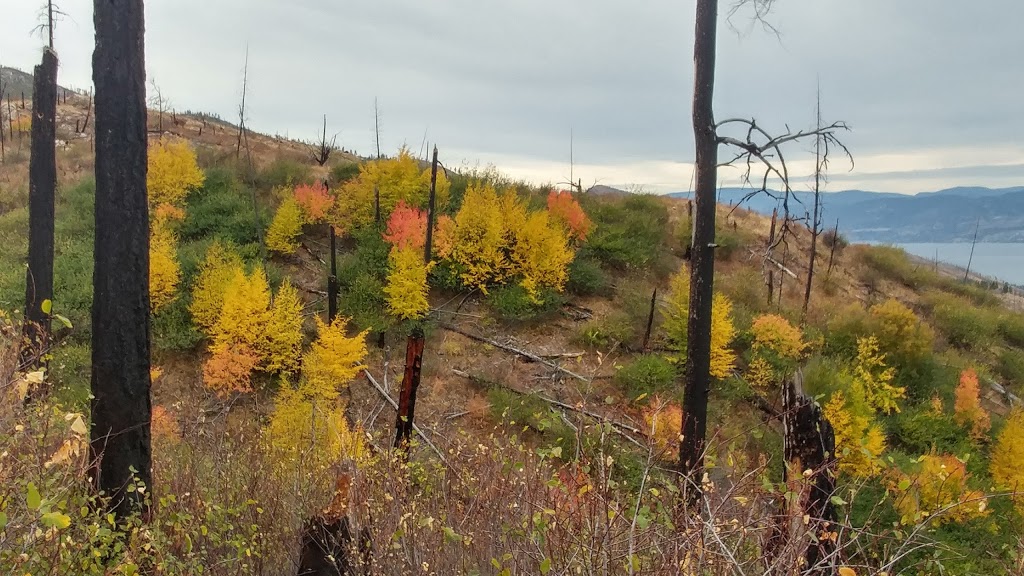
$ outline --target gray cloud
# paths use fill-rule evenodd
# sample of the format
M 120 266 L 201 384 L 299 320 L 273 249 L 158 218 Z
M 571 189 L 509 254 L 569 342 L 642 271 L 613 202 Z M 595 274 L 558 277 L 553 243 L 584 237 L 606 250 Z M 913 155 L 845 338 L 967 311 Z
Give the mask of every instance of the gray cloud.
M 258 129 L 301 137 L 313 136 L 324 112 L 346 146 L 367 153 L 372 148 L 373 99 L 381 101 L 385 147 L 391 151 L 405 141 L 418 150 L 425 129 L 429 140 L 466 156 L 515 160 L 517 164 L 568 162 L 569 130 L 574 130 L 577 161 L 592 165 L 628 165 L 644 161 L 688 163 L 693 155 L 690 115 L 693 1 L 519 0 L 514 2 L 381 0 L 342 3 L 323 0 L 150 0 L 147 4 L 147 69 L 178 108 L 214 111 L 229 119 L 235 115 L 246 43 L 250 51 L 250 124 Z M 778 37 L 749 22 L 743 10 L 720 28 L 716 115 L 753 116 L 775 130 L 812 124 L 815 84 L 820 78 L 826 119 L 846 119 L 855 130 L 845 139 L 857 156 L 909 154 L 925 157 L 935 148 L 999 149 L 1017 141 L 1022 127 L 1017 112 L 1024 81 L 1018 62 L 1024 42 L 1016 27 L 1024 17 L 1024 3 L 1006 0 L 967 3 L 953 0 L 779 0 L 771 17 Z M 57 30 L 63 78 L 76 87 L 89 84 L 92 41 L 90 0 L 67 0 L 64 7 L 74 19 Z M 27 0 L 9 0 L 17 5 L 3 9 L 12 23 L 0 40 L 0 60 L 28 69 L 38 57 L 39 40 L 28 37 L 37 11 Z M 843 175 L 842 181 L 876 182 L 880 186 L 899 187 L 902 173 L 943 168 L 933 166 L 895 166 Z M 985 171 L 983 156 L 969 174 L 960 166 L 956 175 L 1004 184 L 1006 170 Z

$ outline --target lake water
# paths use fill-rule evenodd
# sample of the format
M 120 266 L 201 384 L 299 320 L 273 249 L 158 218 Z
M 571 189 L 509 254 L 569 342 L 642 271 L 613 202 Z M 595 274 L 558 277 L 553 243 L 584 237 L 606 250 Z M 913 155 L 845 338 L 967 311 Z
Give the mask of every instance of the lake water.
M 971 263 L 971 271 L 1015 284 L 1024 286 L 1024 243 L 977 243 Z M 911 254 L 931 260 L 937 257 L 939 261 L 962 267 L 966 266 L 971 254 L 971 243 L 919 243 L 917 244 L 902 244 L 898 245 Z

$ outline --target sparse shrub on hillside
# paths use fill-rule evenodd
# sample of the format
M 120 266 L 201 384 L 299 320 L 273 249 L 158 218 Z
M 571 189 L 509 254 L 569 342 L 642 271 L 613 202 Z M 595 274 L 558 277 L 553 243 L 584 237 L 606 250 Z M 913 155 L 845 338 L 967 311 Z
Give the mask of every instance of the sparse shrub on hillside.
M 884 467 L 880 458 L 886 447 L 885 436 L 880 426 L 874 421 L 871 410 L 861 390 L 851 383 L 846 391 L 836 390 L 824 407 L 823 413 L 834 428 L 837 454 L 840 470 L 854 477 L 863 478 L 877 475 Z
M 984 350 L 990 348 L 995 342 L 999 325 L 996 313 L 991 310 L 974 306 L 959 298 L 941 293 L 926 294 L 926 300 L 931 308 L 932 318 L 937 328 L 944 334 L 951 345 L 964 350 Z
M 682 408 L 678 403 L 665 401 L 660 398 L 654 398 L 643 411 L 645 427 L 644 431 L 650 435 L 663 458 L 671 459 L 677 453 L 683 418 Z
M 583 254 L 594 257 L 612 269 L 645 269 L 661 260 L 666 249 L 665 240 L 668 233 L 669 213 L 661 200 L 649 195 L 632 195 L 621 198 L 587 198 L 583 206 L 594 223 L 594 228 L 582 250 Z
M 592 349 L 607 349 L 613 346 L 633 341 L 636 336 L 630 317 L 622 312 L 613 312 L 600 319 L 589 320 L 580 330 L 574 339 L 580 343 Z
M 1020 348 L 1024 348 L 1024 314 L 1008 311 L 1002 311 L 999 317 L 999 324 L 998 331 L 1000 335 L 1006 343 L 1012 346 Z
M 880 352 L 877 339 L 872 336 L 858 340 L 858 356 L 854 364 L 853 377 L 855 382 L 864 392 L 865 398 L 870 406 L 875 410 L 884 414 L 900 411 L 899 400 L 905 397 L 905 389 L 892 384 L 895 374 L 895 369 L 888 365 L 884 353 Z
M 678 391 L 681 387 L 676 381 L 678 375 L 677 366 L 660 355 L 654 354 L 646 354 L 638 357 L 622 367 L 615 374 L 615 381 L 623 390 L 626 395 L 632 400 L 642 399 L 647 400 L 656 395 L 672 397 L 678 396 Z
M 931 402 L 926 402 L 907 408 L 896 417 L 893 423 L 893 437 L 901 448 L 909 453 L 923 454 L 935 451 L 944 453 L 961 454 L 969 453 L 974 447 L 961 428 L 954 422 L 953 417 L 943 410 L 943 401 L 936 395 Z
M 523 321 L 534 320 L 560 308 L 564 301 L 561 295 L 550 289 L 544 289 L 539 295 L 540 304 L 530 295 L 521 284 L 511 284 L 490 289 L 486 297 L 486 302 L 500 319 L 507 321 Z
M 302 210 L 297 201 L 292 197 L 287 197 L 281 203 L 267 232 L 266 241 L 267 248 L 275 252 L 286 255 L 295 253 L 299 246 L 298 239 L 302 232 L 302 226 L 304 218 Z
M 835 228 L 825 230 L 821 234 L 821 239 L 825 247 L 831 250 L 834 245 L 836 254 L 841 254 L 843 250 L 849 245 L 849 242 L 845 236 L 837 232 Z
M 151 209 L 166 204 L 180 206 L 190 191 L 198 189 L 204 184 L 204 175 L 197 163 L 195 153 L 189 144 L 182 140 L 161 141 L 150 145 L 148 153 L 147 190 Z
M 214 241 L 207 250 L 195 281 L 191 303 L 189 308 L 196 325 L 210 335 L 217 323 L 223 308 L 225 293 L 239 271 L 243 270 L 241 258 L 233 248 L 218 241 Z
M 863 265 L 890 280 L 901 283 L 911 289 L 923 289 L 928 285 L 927 278 L 932 274 L 931 270 L 923 268 L 921 264 L 914 263 L 903 249 L 897 247 L 884 245 L 866 245 L 860 247 L 858 254 Z
M 255 182 L 256 189 L 268 190 L 285 187 L 289 188 L 304 184 L 308 184 L 311 180 L 311 171 L 310 166 L 287 157 L 279 156 L 256 174 L 255 180 L 246 180 Z
M 152 320 L 153 344 L 154 348 L 159 351 L 192 351 L 202 341 L 203 335 L 197 328 L 189 311 L 190 299 L 187 294 L 181 294 L 154 314 Z
M 385 283 L 389 270 L 389 247 L 377 230 L 367 229 L 357 233 L 355 251 L 339 257 L 338 276 L 340 289 L 339 302 L 339 310 L 341 314 L 352 319 L 353 324 L 360 329 L 371 329 L 375 331 L 383 331 L 390 326 L 391 320 L 386 313 Z
M 607 294 L 609 287 L 609 278 L 597 261 L 579 255 L 568 265 L 568 270 L 567 290 L 573 294 L 580 296 L 594 296 Z

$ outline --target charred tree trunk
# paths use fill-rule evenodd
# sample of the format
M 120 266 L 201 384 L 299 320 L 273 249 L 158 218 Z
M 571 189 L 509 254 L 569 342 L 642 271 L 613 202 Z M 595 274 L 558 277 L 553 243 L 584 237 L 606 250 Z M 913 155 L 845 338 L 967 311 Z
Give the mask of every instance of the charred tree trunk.
M 424 335 L 421 328 L 415 327 L 409 337 L 407 343 L 407 351 L 405 367 L 400 394 L 398 411 L 396 423 L 396 434 L 394 447 L 406 450 L 413 431 L 415 405 L 417 392 L 420 381 L 424 346 Z
M 776 549 L 800 541 L 807 541 L 807 532 L 817 536 L 835 530 L 836 511 L 831 499 L 835 492 L 835 440 L 833 428 L 816 402 L 803 393 L 801 377 L 798 372 L 784 387 L 783 410 L 784 444 L 784 481 L 797 497 L 787 500 L 777 528 Z M 810 541 L 804 555 L 801 574 L 828 575 L 834 574 L 835 541 L 820 537 Z
M 57 173 L 55 155 L 55 123 L 57 99 L 57 55 L 52 49 L 44 49 L 41 65 L 35 67 L 34 76 L 31 150 L 29 173 L 29 229 L 28 266 L 26 276 L 25 318 L 26 353 L 30 356 L 32 350 L 39 350 L 45 347 L 50 335 L 50 308 L 44 309 L 44 302 L 51 301 L 53 296 L 54 238 L 54 213 Z
M 715 70 L 718 0 L 697 0 L 694 50 L 695 76 L 693 103 L 693 124 L 696 152 L 695 212 L 692 253 L 684 399 L 679 460 L 680 470 L 687 482 L 688 494 L 692 502 L 700 496 L 703 473 L 707 418 L 707 406 L 711 382 L 710 367 L 717 173 L 717 136 L 713 108 Z
M 361 528 L 357 551 L 353 543 L 353 532 L 348 514 L 349 510 L 349 495 L 351 484 L 351 474 L 343 473 L 337 477 L 334 496 L 331 503 L 322 513 L 307 521 L 302 533 L 302 542 L 299 567 L 296 576 L 353 576 L 370 574 L 371 564 L 371 553 L 369 531 L 366 527 Z
M 329 226 L 330 242 L 330 272 L 328 280 L 328 315 L 329 323 L 333 323 L 337 315 L 338 299 L 337 259 L 336 256 L 336 232 L 334 226 Z
M 430 263 L 432 254 L 432 245 L 433 229 L 435 218 L 435 208 L 436 186 L 438 162 L 438 152 L 436 144 L 433 149 L 433 154 L 431 168 L 431 181 L 428 206 L 424 261 L 428 264 Z
M 773 210 L 767 247 L 767 255 L 770 256 L 772 247 L 774 246 L 776 233 L 778 208 L 773 209 Z M 768 267 L 766 280 L 768 295 L 768 305 L 771 306 L 774 301 L 774 290 L 775 284 L 774 269 Z
M 380 202 L 380 198 L 379 187 L 375 183 L 374 188 L 374 202 L 375 220 L 375 224 L 378 230 L 381 230 L 382 219 Z
M 821 151 L 822 138 L 820 134 L 816 137 L 815 148 L 816 161 L 815 168 L 814 201 L 811 225 L 811 242 L 807 278 L 802 311 L 802 315 L 805 319 L 808 312 L 812 289 L 817 247 L 817 243 L 821 225 L 820 218 L 821 178 L 823 165 Z M 820 101 L 820 90 L 819 88 L 817 103 L 817 126 L 820 131 L 822 127 Z
M 652 331 L 656 308 L 657 288 L 656 286 L 652 293 L 649 314 L 642 346 L 643 353 L 646 353 L 650 351 L 650 339 Z
M 110 509 L 121 517 L 144 505 L 142 494 L 132 486 L 139 481 L 151 489 L 150 400 L 150 372 L 149 229 L 146 178 L 147 170 L 147 146 L 143 0 L 94 0 L 96 46 L 93 58 L 93 77 L 96 90 L 96 168 L 94 298 L 92 310 L 92 418 L 90 462 L 95 462 L 92 476 L 97 488 L 111 498 Z
M 834 259 L 837 245 L 840 241 L 838 230 L 839 224 L 838 218 L 833 232 L 833 237 L 832 244 L 830 248 L 830 253 L 826 276 L 830 277 L 832 271 L 834 266 Z

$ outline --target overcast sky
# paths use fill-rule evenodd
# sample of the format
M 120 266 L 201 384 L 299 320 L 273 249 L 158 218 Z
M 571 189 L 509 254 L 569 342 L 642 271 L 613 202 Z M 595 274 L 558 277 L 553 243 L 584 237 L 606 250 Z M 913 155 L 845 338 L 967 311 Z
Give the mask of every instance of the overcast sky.
M 249 125 L 257 130 L 307 139 L 316 135 L 324 112 L 340 143 L 365 155 L 373 149 L 373 102 L 380 100 L 383 149 L 392 152 L 405 142 L 417 153 L 424 138 L 437 143 L 446 165 L 493 163 L 506 174 L 539 182 L 565 181 L 569 174 L 570 131 L 574 134 L 575 174 L 587 184 L 632 185 L 659 192 L 690 189 L 693 148 L 691 123 L 693 0 L 370 0 L 341 2 L 325 0 L 147 0 L 146 71 L 177 108 L 212 112 L 235 119 L 246 47 L 250 57 Z M 717 118 L 753 116 L 773 131 L 812 126 L 816 82 L 820 80 L 825 120 L 845 120 L 854 130 L 843 137 L 858 161 L 853 172 L 837 161 L 829 188 L 913 192 L 960 185 L 1010 186 L 1024 184 L 1024 144 L 1021 140 L 1024 74 L 1022 69 L 1024 2 L 1014 0 L 778 0 L 770 19 L 779 36 L 752 25 L 745 10 L 725 21 L 731 0 L 723 0 L 715 106 Z M 68 16 L 56 29 L 61 83 L 74 88 L 91 85 L 92 0 L 59 0 Z M 38 20 L 38 0 L 1 0 L 0 63 L 29 70 L 40 58 L 41 38 L 30 33 Z M 807 173 L 809 144 L 789 151 L 797 172 Z M 728 186 L 739 174 L 726 170 L 721 176 Z

